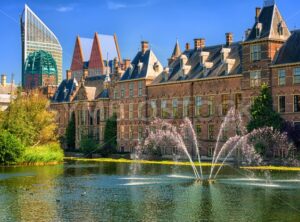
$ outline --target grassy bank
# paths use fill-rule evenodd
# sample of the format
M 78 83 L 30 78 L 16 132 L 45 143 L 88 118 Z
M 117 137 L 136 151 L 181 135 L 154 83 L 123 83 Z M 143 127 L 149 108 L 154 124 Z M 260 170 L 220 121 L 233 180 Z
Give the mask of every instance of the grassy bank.
M 300 171 L 300 167 L 293 167 L 277 166 L 257 166 L 253 167 L 241 167 L 241 169 L 254 170 L 263 170 L 280 171 Z
M 63 159 L 68 160 L 78 161 L 87 162 L 100 162 L 119 163 L 132 163 L 147 164 L 166 165 L 172 165 L 185 166 L 189 166 L 192 164 L 189 162 L 184 162 L 166 161 L 157 161 L 139 160 L 135 160 L 121 159 L 103 158 L 96 158 L 94 159 L 82 158 L 66 157 Z M 202 166 L 205 167 L 209 167 L 213 165 L 210 163 L 203 162 L 201 165 Z M 196 166 L 200 166 L 200 165 L 198 162 L 194 162 Z M 216 166 L 220 166 L 222 164 L 215 164 Z
M 64 161 L 64 155 L 63 151 L 57 143 L 50 143 L 50 144 L 39 146 L 34 147 L 26 148 L 21 162 L 22 165 L 43 165 L 48 164 L 46 165 L 52 164 L 56 164 Z

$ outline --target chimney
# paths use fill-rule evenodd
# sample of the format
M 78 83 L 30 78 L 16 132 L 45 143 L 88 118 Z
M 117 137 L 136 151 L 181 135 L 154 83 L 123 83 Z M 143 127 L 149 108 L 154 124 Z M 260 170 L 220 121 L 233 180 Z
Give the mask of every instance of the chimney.
M 194 47 L 196 50 L 201 49 L 203 49 L 205 46 L 205 39 L 204 38 L 200 38 L 198 39 L 194 39 Z
M 144 53 L 148 50 L 149 46 L 149 43 L 146 41 L 142 41 L 141 44 L 141 49 L 142 53 Z
M 66 79 L 69 80 L 72 78 L 72 71 L 70 70 L 66 70 Z
M 130 59 L 124 59 L 124 70 L 126 70 L 130 67 L 131 61 Z
M 256 7 L 255 12 L 256 13 L 255 16 L 255 21 L 258 22 L 259 16 L 261 12 L 261 8 L 260 7 Z
M 4 88 L 6 85 L 6 76 L 7 75 L 3 74 L 1 76 L 1 84 Z
M 190 44 L 188 43 L 186 43 L 185 48 L 186 51 L 189 51 L 190 49 Z
M 226 33 L 226 45 L 229 46 L 233 43 L 233 34 L 229 32 L 230 33 Z

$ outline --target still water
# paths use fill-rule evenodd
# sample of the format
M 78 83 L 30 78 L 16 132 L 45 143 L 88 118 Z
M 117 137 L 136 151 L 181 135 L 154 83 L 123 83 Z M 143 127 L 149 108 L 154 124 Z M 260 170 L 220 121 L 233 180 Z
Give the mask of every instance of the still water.
M 262 172 L 254 174 L 250 172 L 234 169 L 228 167 L 223 170 L 216 184 L 204 187 L 194 182 L 191 167 L 154 165 L 143 165 L 116 163 L 91 163 L 69 162 L 62 165 L 55 166 L 21 167 L 0 168 L 0 221 L 128 221 L 237 221 L 241 222 L 262 221 L 288 221 L 295 222 L 300 221 L 300 173 L 295 172 L 269 173 Z M 271 178 L 272 182 L 259 179 L 266 177 Z M 208 167 L 204 172 L 209 173 Z M 251 179 L 247 179 L 250 175 Z

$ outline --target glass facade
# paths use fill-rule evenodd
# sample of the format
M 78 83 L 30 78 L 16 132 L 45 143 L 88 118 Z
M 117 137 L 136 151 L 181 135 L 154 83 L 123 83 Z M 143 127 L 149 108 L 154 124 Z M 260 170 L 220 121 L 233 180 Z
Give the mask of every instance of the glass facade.
M 57 83 L 58 85 L 62 80 L 62 48 L 57 38 L 54 34 L 26 4 L 25 8 L 21 17 L 21 27 L 22 49 L 22 85 L 25 86 L 24 72 L 24 68 L 25 62 L 29 54 L 41 50 L 46 51 L 52 55 L 57 65 L 58 76 Z

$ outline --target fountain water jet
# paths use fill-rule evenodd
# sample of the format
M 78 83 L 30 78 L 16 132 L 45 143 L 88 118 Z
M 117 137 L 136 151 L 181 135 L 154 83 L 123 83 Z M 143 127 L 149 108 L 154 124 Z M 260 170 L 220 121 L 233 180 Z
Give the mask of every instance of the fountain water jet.
M 260 139 L 266 136 L 278 141 L 277 147 L 289 146 L 288 150 L 291 149 L 285 134 L 281 134 L 269 127 L 255 130 L 253 132 L 246 134 L 246 129 L 243 124 L 242 118 L 239 112 L 232 108 L 226 115 L 219 131 L 211 164 L 210 175 L 206 178 L 204 177 L 202 167 L 200 153 L 198 146 L 198 142 L 194 128 L 191 122 L 188 118 L 185 118 L 179 128 L 176 127 L 164 120 L 156 119 L 151 125 L 157 128 L 154 130 L 148 130 L 148 136 L 144 143 L 143 149 L 147 151 L 149 149 L 166 149 L 172 147 L 176 147 L 183 151 L 189 160 L 197 182 L 203 185 L 209 185 L 215 183 L 216 178 L 228 159 L 233 153 L 234 151 L 239 150 L 249 165 L 254 163 L 257 165 L 261 164 L 262 160 L 261 156 L 255 151 L 253 140 Z M 199 173 L 187 148 L 187 145 L 184 141 L 183 137 L 186 138 L 191 138 L 192 144 L 196 149 L 196 153 L 199 164 Z M 224 130 L 228 128 L 230 129 L 236 134 L 230 138 L 221 146 L 220 145 Z M 216 167 L 223 155 L 227 152 L 220 165 L 216 169 Z

